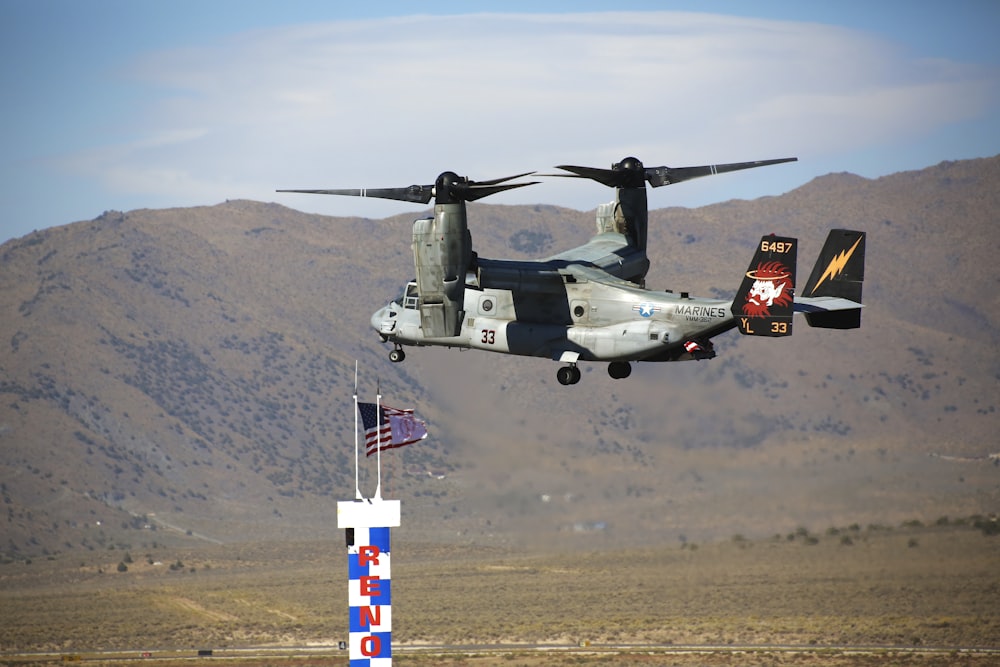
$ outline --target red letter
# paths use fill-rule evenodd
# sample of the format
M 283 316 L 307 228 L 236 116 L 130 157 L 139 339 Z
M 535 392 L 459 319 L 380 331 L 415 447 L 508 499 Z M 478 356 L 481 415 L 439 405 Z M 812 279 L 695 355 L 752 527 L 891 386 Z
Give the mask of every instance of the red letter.
M 381 651 L 381 642 L 378 636 L 371 635 L 362 638 L 360 648 L 362 655 L 369 657 L 377 656 Z
M 373 625 L 380 625 L 381 606 L 376 606 L 374 607 L 363 607 L 359 609 L 359 620 L 362 627 L 370 627 Z
M 370 563 L 378 566 L 378 558 L 380 551 L 377 546 L 364 546 L 359 548 L 359 566 L 363 567 Z
M 377 576 L 363 576 L 359 578 L 360 584 L 360 594 L 364 596 L 376 596 L 380 595 L 380 578 Z

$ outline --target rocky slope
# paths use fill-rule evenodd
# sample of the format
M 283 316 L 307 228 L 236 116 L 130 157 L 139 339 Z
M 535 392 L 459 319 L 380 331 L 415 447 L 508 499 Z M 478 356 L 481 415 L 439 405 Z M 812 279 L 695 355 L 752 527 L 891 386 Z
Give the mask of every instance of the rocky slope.
M 612 381 L 598 364 L 587 366 L 580 385 L 560 387 L 552 362 L 471 352 L 415 348 L 403 364 L 391 364 L 367 320 L 412 275 L 408 215 L 384 220 L 326 218 L 266 203 L 236 200 L 204 208 L 107 212 L 96 219 L 40 231 L 0 245 L 0 475 L 4 504 L 0 550 L 12 557 L 165 539 L 229 541 L 293 537 L 334 531 L 336 500 L 354 497 L 354 362 L 361 367 L 360 399 L 373 401 L 377 382 L 389 404 L 415 407 L 428 422 L 432 438 L 386 456 L 383 491 L 404 501 L 405 529 L 438 539 L 670 540 L 781 532 L 796 528 L 996 512 L 1000 507 L 1000 471 L 988 457 L 1000 451 L 996 434 L 1000 396 L 1000 273 L 997 269 L 1000 158 L 947 163 L 873 180 L 846 174 L 830 174 L 780 197 L 651 211 L 649 286 L 706 295 L 732 295 L 760 234 L 773 232 L 800 237 L 799 270 L 805 274 L 831 226 L 869 231 L 863 328 L 851 332 L 798 328 L 791 340 L 742 339 L 734 332 L 717 339 L 718 359 L 688 364 L 641 364 L 627 381 Z M 483 257 L 538 257 L 581 243 L 592 231 L 594 214 L 541 205 L 513 207 L 470 204 L 473 243 Z M 375 467 L 366 460 L 360 472 L 365 493 L 374 491 Z M 595 204 L 611 195 L 595 186 Z

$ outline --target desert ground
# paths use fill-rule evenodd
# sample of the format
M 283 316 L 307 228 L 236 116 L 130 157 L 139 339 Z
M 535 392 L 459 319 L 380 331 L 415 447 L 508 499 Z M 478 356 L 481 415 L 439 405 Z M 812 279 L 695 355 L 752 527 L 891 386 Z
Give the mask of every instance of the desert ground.
M 596 546 L 585 536 L 550 544 L 509 545 L 428 543 L 394 538 L 392 561 L 394 661 L 403 665 L 755 664 L 861 665 L 868 664 L 1000 664 L 1000 538 L 979 518 L 889 526 L 845 526 L 816 531 L 805 529 L 754 541 L 737 535 L 725 540 L 635 549 L 616 548 L 609 539 Z M 196 548 L 150 543 L 90 552 L 73 551 L 0 566 L 0 647 L 6 665 L 37 664 L 77 659 L 92 664 L 140 658 L 146 664 L 181 664 L 197 661 L 199 649 L 241 664 L 347 664 L 347 655 L 337 645 L 347 638 L 346 550 L 342 541 L 212 545 Z

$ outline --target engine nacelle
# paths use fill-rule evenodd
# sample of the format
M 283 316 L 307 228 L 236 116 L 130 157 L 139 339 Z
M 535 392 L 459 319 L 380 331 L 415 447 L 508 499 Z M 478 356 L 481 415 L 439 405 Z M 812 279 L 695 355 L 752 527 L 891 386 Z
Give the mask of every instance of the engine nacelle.
M 464 203 L 435 205 L 435 218 L 418 219 L 413 224 L 412 246 L 419 299 L 418 304 L 424 336 L 429 338 L 450 337 L 458 335 L 463 317 L 465 276 L 471 262 L 471 236 L 468 229 Z

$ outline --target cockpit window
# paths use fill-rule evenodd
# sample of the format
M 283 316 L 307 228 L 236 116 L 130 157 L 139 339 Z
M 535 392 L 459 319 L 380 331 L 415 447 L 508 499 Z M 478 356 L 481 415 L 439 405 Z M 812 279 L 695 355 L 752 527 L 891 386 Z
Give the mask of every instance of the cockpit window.
M 416 309 L 418 306 L 418 297 L 419 297 L 415 281 L 412 281 L 407 284 L 403 298 L 401 300 L 404 308 L 411 309 Z

